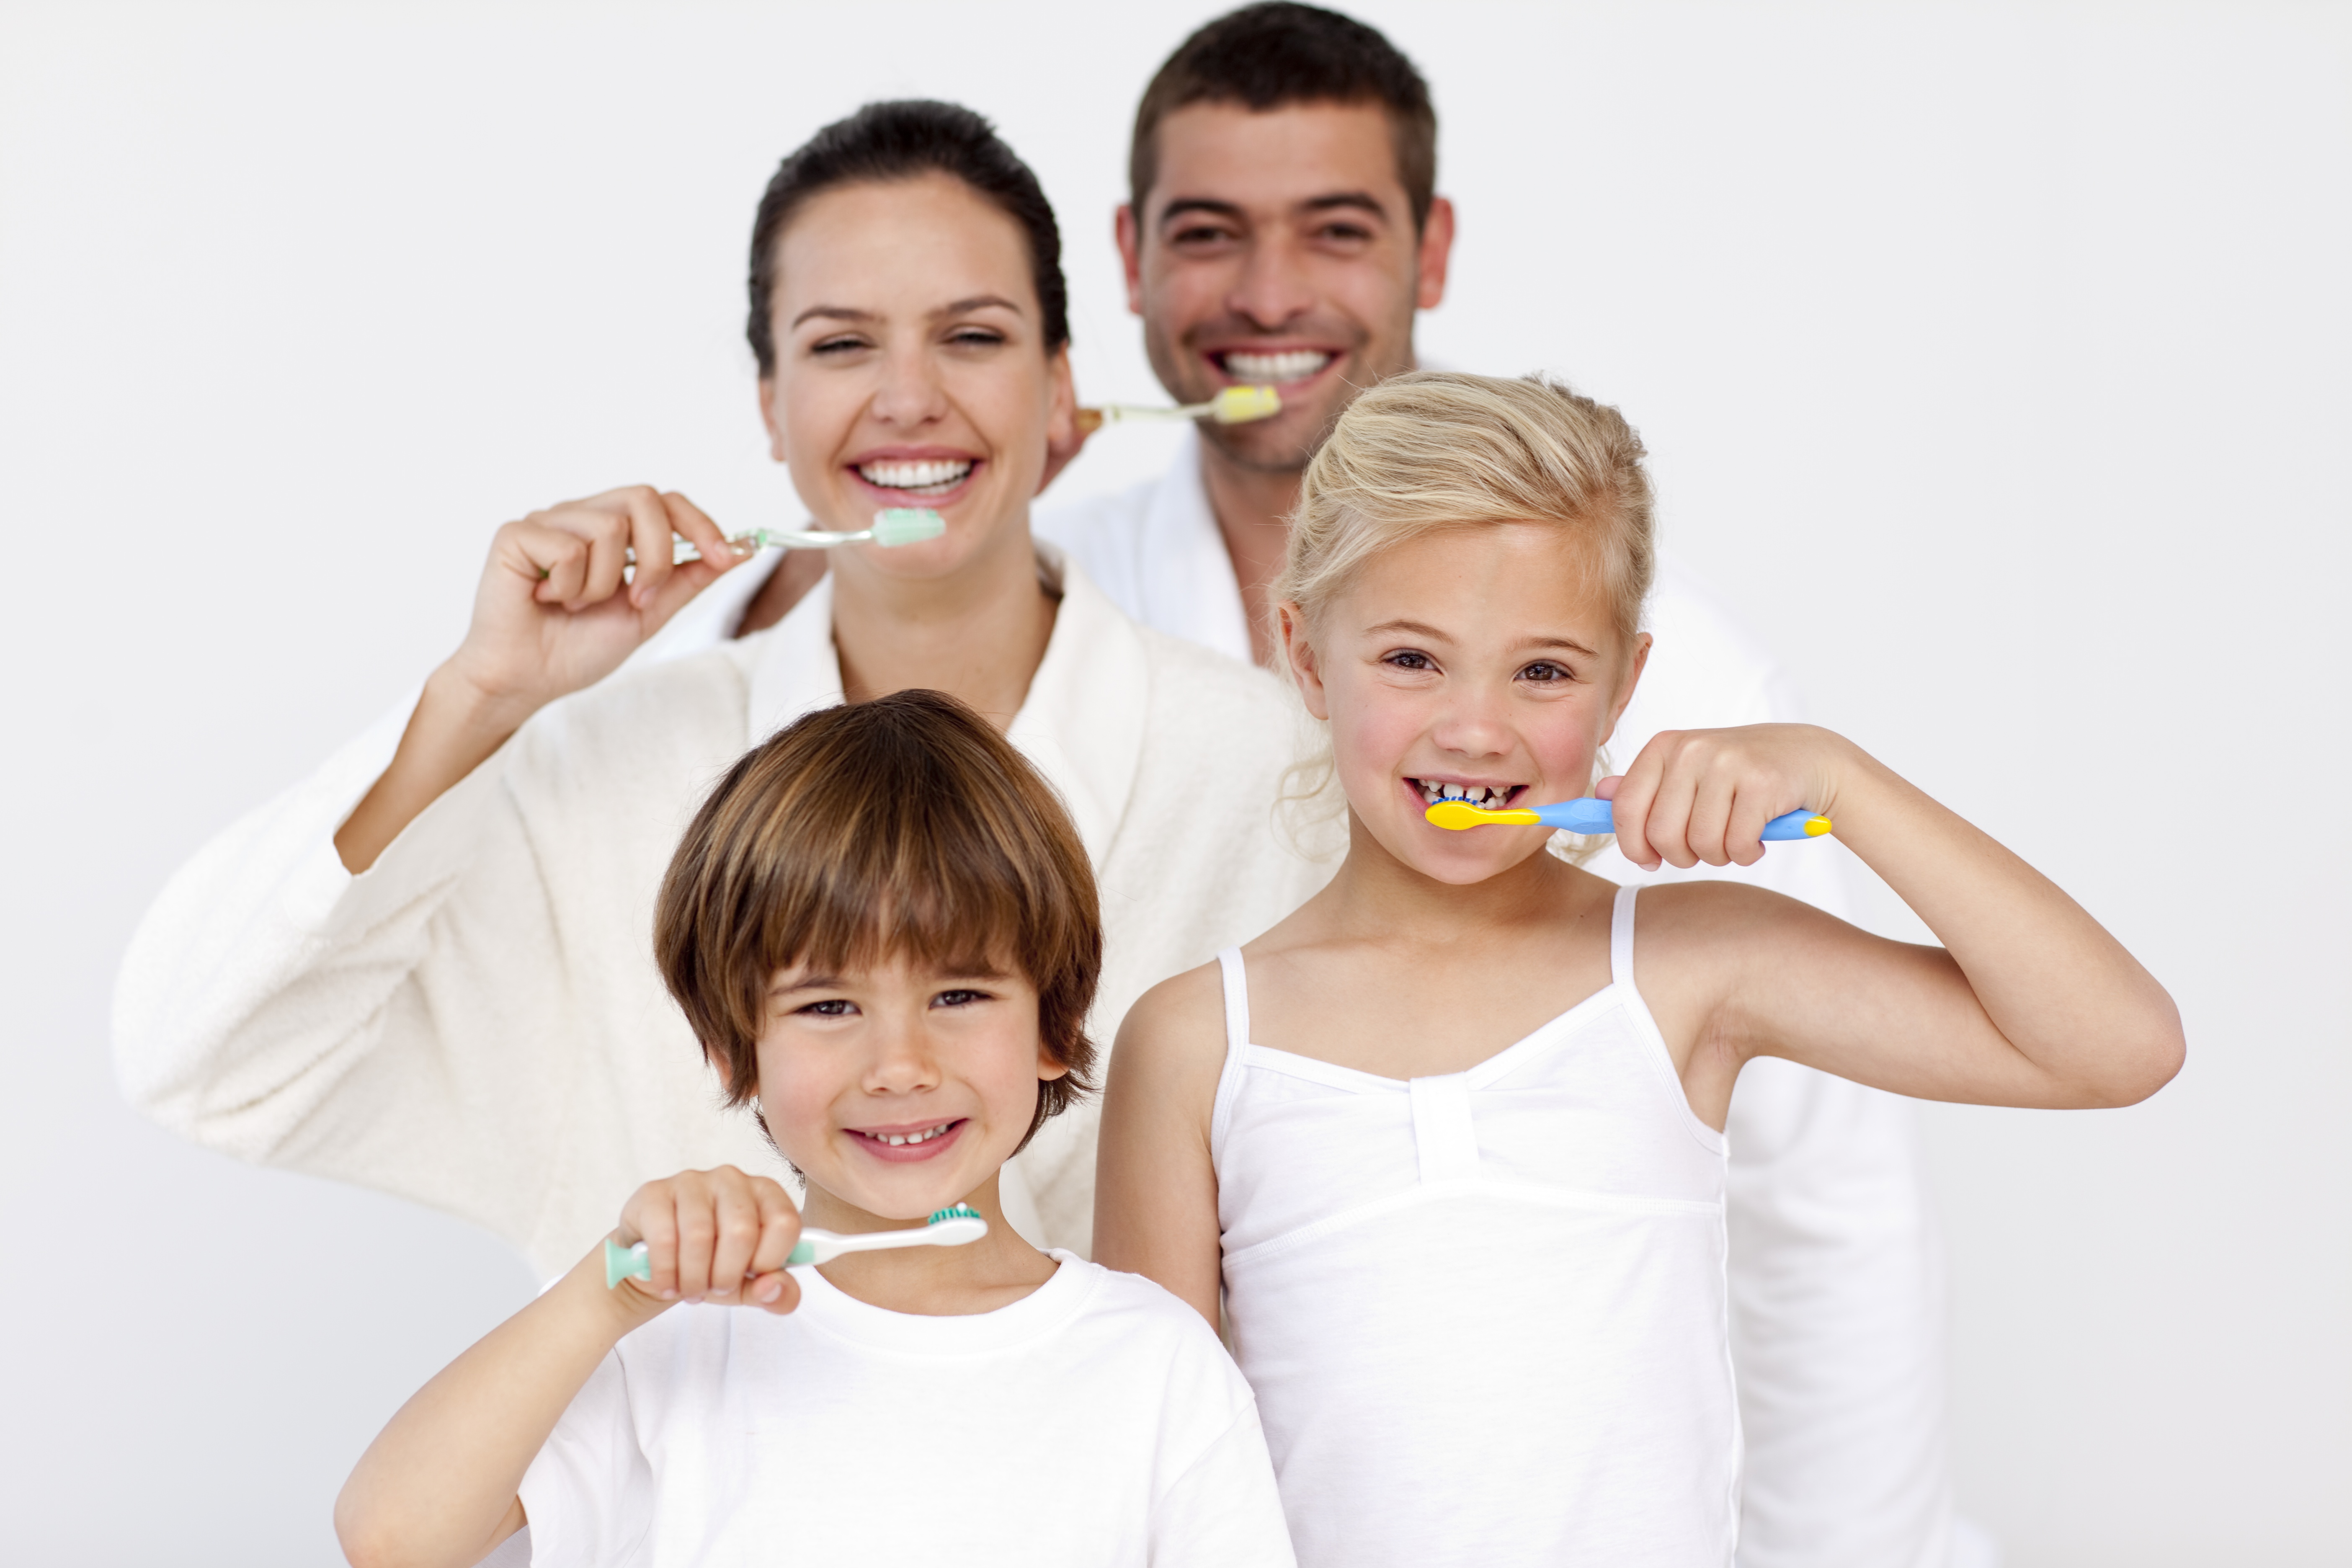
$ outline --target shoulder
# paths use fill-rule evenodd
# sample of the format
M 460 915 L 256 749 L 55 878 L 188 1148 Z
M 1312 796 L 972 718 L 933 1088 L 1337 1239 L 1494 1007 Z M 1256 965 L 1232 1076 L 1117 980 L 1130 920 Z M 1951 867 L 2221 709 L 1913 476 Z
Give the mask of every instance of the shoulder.
M 1121 1357 L 1159 1367 L 1154 1381 L 1181 1380 L 1236 1396 L 1227 1402 L 1228 1409 L 1250 1398 L 1247 1386 L 1218 1337 L 1201 1314 L 1152 1279 L 1063 1254 L 1065 1268 L 1083 1268 L 1094 1276 L 1092 1291 L 1078 1319 L 1118 1345 Z
M 1747 962 L 1773 963 L 1789 942 L 1801 941 L 1833 918 L 1799 900 L 1747 882 L 1710 879 L 1647 885 L 1639 892 L 1634 913 L 1634 949 L 1637 969 L 1651 974 L 1712 975 L 1737 984 L 1741 968 Z
M 1223 1048 L 1224 1019 L 1223 965 L 1214 960 L 1160 982 L 1143 994 L 1130 1009 L 1119 1029 L 1114 1058 L 1121 1059 L 1137 1048 L 1155 1058 L 1171 1059 L 1201 1055 L 1221 1062 Z

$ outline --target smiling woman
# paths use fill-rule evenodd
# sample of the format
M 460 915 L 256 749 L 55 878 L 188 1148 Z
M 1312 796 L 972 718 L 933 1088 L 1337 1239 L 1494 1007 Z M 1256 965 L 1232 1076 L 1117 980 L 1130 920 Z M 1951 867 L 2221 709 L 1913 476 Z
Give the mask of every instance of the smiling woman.
M 892 506 L 935 510 L 946 527 L 924 543 L 831 551 L 826 579 L 732 558 L 718 524 L 678 492 L 638 486 L 552 507 L 496 531 L 467 634 L 414 704 L 207 847 L 166 889 L 135 938 L 118 992 L 117 1053 L 128 1091 L 155 1119 L 217 1149 L 394 1191 L 470 1217 L 509 1237 L 551 1275 L 602 1234 L 617 1202 L 645 1178 L 695 1166 L 775 1164 L 746 1110 L 731 1110 L 661 984 L 646 941 L 663 869 L 705 789 L 744 752 L 808 711 L 917 688 L 951 693 L 1002 731 L 1063 798 L 1102 890 L 1107 934 L 1093 1034 L 1103 1036 L 1146 985 L 1287 912 L 1328 876 L 1277 837 L 1269 813 L 1295 742 L 1286 700 L 1269 675 L 1139 629 L 1029 531 L 1029 508 L 1075 418 L 1057 230 L 1035 178 L 975 113 L 946 103 L 876 103 L 823 132 L 778 168 L 753 226 L 750 331 L 771 448 L 822 527 L 854 532 Z M 1091 1230 L 1094 1114 L 1084 1107 L 1046 1125 L 1003 1179 L 1006 1217 L 1034 1239 L 1085 1248 Z M 630 657 L 708 588 L 703 612 L 635 661 Z M 709 559 L 671 565 L 678 534 Z

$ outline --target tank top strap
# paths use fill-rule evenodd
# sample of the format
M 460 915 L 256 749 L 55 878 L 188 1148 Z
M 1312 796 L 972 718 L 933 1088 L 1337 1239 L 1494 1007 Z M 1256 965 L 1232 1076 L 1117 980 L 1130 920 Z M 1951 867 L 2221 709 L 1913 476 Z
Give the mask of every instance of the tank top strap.
M 1217 954 L 1222 974 L 1227 1043 L 1227 1060 L 1229 1065 L 1237 1059 L 1249 1041 L 1249 1018 L 1245 968 L 1239 947 L 1224 949 Z
M 1633 961 L 1635 902 L 1639 889 L 1636 885 L 1620 887 L 1614 897 L 1611 937 L 1611 977 L 1613 984 L 1635 992 Z

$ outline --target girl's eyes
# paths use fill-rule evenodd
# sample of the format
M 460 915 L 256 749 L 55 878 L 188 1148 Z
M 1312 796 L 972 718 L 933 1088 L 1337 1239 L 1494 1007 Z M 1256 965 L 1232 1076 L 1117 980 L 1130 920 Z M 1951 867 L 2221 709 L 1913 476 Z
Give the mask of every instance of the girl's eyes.
M 1573 673 L 1563 666 L 1552 661 L 1540 660 L 1525 667 L 1519 673 L 1519 678 L 1541 683 L 1562 682 L 1574 679 Z
M 1435 669 L 1434 663 L 1425 654 L 1413 650 L 1396 650 L 1383 657 L 1383 662 L 1393 668 L 1417 671 Z

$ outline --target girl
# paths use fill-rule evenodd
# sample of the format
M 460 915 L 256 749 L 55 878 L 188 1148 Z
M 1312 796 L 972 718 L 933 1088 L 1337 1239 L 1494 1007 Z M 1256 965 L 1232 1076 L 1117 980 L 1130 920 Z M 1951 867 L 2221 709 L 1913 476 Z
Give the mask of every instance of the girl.
M 1729 1563 L 1736 1533 L 1739 1444 L 1726 1329 L 1723 1121 L 1742 1062 L 1776 1054 L 1913 1097 L 2043 1108 L 2126 1105 L 2156 1091 L 2181 1063 L 2181 1029 L 2165 992 L 2094 920 L 2032 869 L 1841 737 L 1802 725 L 1660 734 L 1598 793 L 1613 799 L 1619 847 L 1639 866 L 1754 863 L 1769 818 L 1809 806 L 1922 915 L 1944 948 L 1892 943 L 1779 896 L 1722 881 L 1656 887 L 1639 899 L 1549 854 L 1542 827 L 1437 828 L 1423 815 L 1439 799 L 1528 805 L 1583 795 L 1649 651 L 1639 617 L 1651 571 L 1650 498 L 1637 438 L 1616 413 L 1548 383 L 1421 373 L 1384 383 L 1354 404 L 1307 471 L 1278 595 L 1286 666 L 1313 716 L 1328 723 L 1350 845 L 1335 881 L 1261 938 L 1147 994 L 1121 1030 L 1104 1118 L 1097 1255 L 1159 1280 L 1215 1321 L 1222 1307 L 1261 1406 L 1302 1564 L 1528 1562 Z
M 834 551 L 829 578 L 768 628 L 647 669 L 623 662 L 719 575 L 730 558 L 719 526 L 681 496 L 637 487 L 551 508 L 497 530 L 466 636 L 406 712 L 216 839 L 167 887 L 134 940 L 117 993 L 116 1047 L 127 1092 L 164 1124 L 232 1153 L 394 1191 L 470 1218 L 521 1247 L 542 1278 L 567 1269 L 640 1181 L 677 1168 L 754 1163 L 767 1152 L 747 1123 L 724 1116 L 644 949 L 655 890 L 678 830 L 710 782 L 748 748 L 804 711 L 916 687 L 950 691 L 1001 726 L 1067 801 L 1104 889 L 1108 934 L 1101 1005 L 1114 1020 L 1146 985 L 1292 910 L 1329 872 L 1285 851 L 1266 816 L 1296 744 L 1294 711 L 1274 677 L 1141 630 L 1029 535 L 1029 507 L 1074 412 L 1055 222 L 1032 172 L 968 109 L 920 101 L 875 104 L 821 132 L 775 172 L 752 226 L 750 332 L 772 448 L 820 528 L 863 531 L 881 508 L 931 508 L 947 528 L 928 543 Z M 1084 1247 L 1091 1223 L 1092 1108 L 1055 1122 L 1006 1177 L 1006 1209 L 1031 1237 Z M 704 563 L 669 569 L 674 532 L 699 545 Z M 744 619 L 756 627 L 778 609 L 764 587 Z

